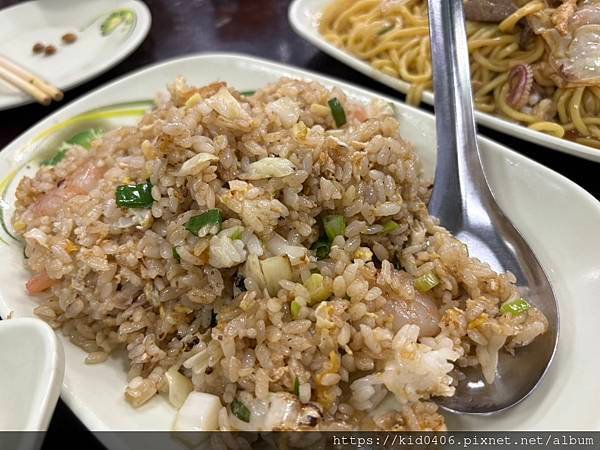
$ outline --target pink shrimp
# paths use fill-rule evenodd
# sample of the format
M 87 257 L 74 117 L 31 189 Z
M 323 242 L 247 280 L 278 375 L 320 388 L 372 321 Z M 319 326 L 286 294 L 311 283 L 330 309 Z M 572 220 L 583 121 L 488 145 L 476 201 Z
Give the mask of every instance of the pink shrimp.
M 106 171 L 106 167 L 97 167 L 91 162 L 83 165 L 68 177 L 63 184 L 41 196 L 38 200 L 29 207 L 29 210 L 34 217 L 53 215 L 57 211 L 69 200 L 75 196 L 88 193 L 96 186 Z
M 367 120 L 368 118 L 367 112 L 366 112 L 365 108 L 360 105 L 356 105 L 352 112 L 353 117 L 357 119 L 359 122 L 363 122 Z
M 45 273 L 36 274 L 27 281 L 26 286 L 27 294 L 32 295 L 37 294 L 46 290 L 58 282 L 58 280 L 52 279 Z

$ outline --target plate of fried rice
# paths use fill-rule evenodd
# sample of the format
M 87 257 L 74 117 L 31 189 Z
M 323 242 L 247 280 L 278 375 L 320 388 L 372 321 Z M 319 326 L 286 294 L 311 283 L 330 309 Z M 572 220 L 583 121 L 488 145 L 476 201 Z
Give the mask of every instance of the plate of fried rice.
M 430 114 L 342 82 L 272 62 L 235 54 L 206 54 L 164 62 L 124 77 L 79 99 L 37 124 L 0 153 L 2 204 L 0 310 L 2 317 L 40 316 L 54 328 L 65 344 L 66 366 L 62 398 L 91 430 L 505 430 L 598 429 L 600 422 L 595 401 L 600 387 L 594 337 L 600 306 L 595 297 L 600 288 L 598 273 L 600 206 L 592 196 L 562 176 L 490 140 L 479 138 L 484 168 L 497 201 L 534 250 L 551 281 L 560 304 L 562 329 L 555 360 L 539 388 L 521 404 L 502 414 L 488 417 L 450 415 L 437 407 L 435 397 L 452 396 L 463 367 L 479 367 L 486 383 L 494 383 L 499 353 L 519 355 L 552 327 L 543 313 L 522 296 L 511 273 L 499 274 L 474 257 L 427 212 L 435 159 L 434 119 Z

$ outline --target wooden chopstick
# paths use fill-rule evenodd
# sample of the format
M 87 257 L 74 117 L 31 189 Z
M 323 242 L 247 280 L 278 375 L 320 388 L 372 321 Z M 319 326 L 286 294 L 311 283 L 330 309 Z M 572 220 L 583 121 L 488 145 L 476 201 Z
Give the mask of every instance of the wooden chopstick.
M 12 72 L 3 67 L 0 66 L 0 78 L 6 81 L 15 87 L 28 94 L 41 104 L 45 105 L 49 105 L 52 99 L 49 94 L 44 92 L 32 84 L 19 77 Z
M 45 105 L 49 104 L 48 97 L 53 100 L 60 101 L 64 96 L 62 91 L 38 77 L 4 57 L 0 55 L 0 77 L 34 97 L 37 101 Z

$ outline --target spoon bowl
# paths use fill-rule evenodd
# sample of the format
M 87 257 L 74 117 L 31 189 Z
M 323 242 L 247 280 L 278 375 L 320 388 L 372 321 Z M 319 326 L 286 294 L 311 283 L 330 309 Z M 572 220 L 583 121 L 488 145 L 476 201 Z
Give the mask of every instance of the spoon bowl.
M 465 377 L 460 379 L 453 397 L 440 397 L 436 400 L 441 407 L 454 412 L 472 414 L 493 414 L 509 408 L 526 398 L 539 384 L 551 363 L 557 346 L 559 326 L 558 305 L 549 281 L 534 253 L 518 231 L 497 205 L 487 183 L 480 159 L 473 113 L 468 51 L 462 0 L 429 0 L 429 16 L 434 85 L 437 141 L 437 161 L 434 187 L 428 210 L 456 237 L 468 246 L 470 255 L 488 263 L 497 272 L 511 272 L 516 278 L 521 295 L 542 312 L 549 321 L 548 330 L 527 346 L 516 349 L 514 356 L 500 349 L 495 380 L 493 384 L 487 384 L 479 367 L 463 369 Z

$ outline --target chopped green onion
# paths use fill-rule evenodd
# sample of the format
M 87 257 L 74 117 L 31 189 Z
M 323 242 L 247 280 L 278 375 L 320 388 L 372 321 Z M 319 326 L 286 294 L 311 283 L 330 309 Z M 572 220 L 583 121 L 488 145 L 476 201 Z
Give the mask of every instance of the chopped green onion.
M 300 385 L 298 377 L 295 377 L 294 384 L 294 392 L 298 397 L 299 395 L 299 389 Z
M 440 283 L 440 281 L 436 274 L 432 271 L 431 271 L 419 277 L 414 280 L 414 286 L 419 292 L 423 293 L 427 292 Z
M 292 301 L 290 306 L 291 316 L 294 320 L 298 318 L 299 313 L 301 309 L 301 304 L 295 301 Z
M 347 120 L 346 119 L 346 114 L 344 109 L 339 100 L 335 97 L 328 101 L 329 106 L 334 120 L 337 127 L 340 127 L 346 124 Z
M 323 223 L 326 234 L 330 241 L 334 240 L 336 236 L 344 234 L 346 225 L 344 217 L 340 215 L 331 215 L 323 218 Z
M 98 129 L 91 128 L 93 129 L 86 130 L 76 134 L 65 141 L 59 146 L 59 148 L 55 154 L 49 158 L 41 162 L 41 165 L 55 166 L 65 157 L 67 150 L 69 150 L 71 146 L 78 145 L 88 149 L 91 147 L 91 142 L 103 134 L 103 130 L 98 128 Z
M 190 218 L 186 224 L 185 228 L 192 233 L 200 237 L 204 237 L 208 234 L 216 234 L 221 230 L 222 216 L 220 209 L 210 209 L 204 213 Z
M 65 156 L 68 149 L 70 148 L 69 145 L 63 142 L 59 148 L 54 155 L 53 155 L 47 159 L 42 161 L 40 164 L 46 166 L 54 166 L 64 159 Z
M 331 246 L 329 241 L 325 238 L 321 238 L 316 241 L 312 248 L 315 252 L 316 257 L 320 260 L 325 259 L 329 256 Z
M 172 253 L 175 260 L 179 263 L 181 263 L 181 258 L 178 252 L 176 247 L 173 247 L 172 249 Z
M 245 96 L 252 96 L 257 92 L 254 90 L 247 90 L 249 91 L 244 91 L 240 92 L 240 95 Z
M 104 36 L 111 34 L 117 27 L 123 23 L 129 25 L 133 24 L 135 17 L 135 13 L 128 9 L 120 9 L 114 11 L 102 22 L 100 26 L 101 34 Z
M 95 129 L 93 128 L 76 134 L 67 140 L 66 143 L 68 144 L 81 146 L 87 149 L 91 149 L 91 143 L 103 134 L 103 129 Z
M 249 424 L 251 415 L 250 411 L 243 403 L 236 399 L 235 398 L 231 404 L 231 410 L 234 415 L 239 419 Z
M 132 185 L 121 185 L 116 187 L 116 202 L 119 207 L 134 208 L 149 208 L 153 205 L 154 200 L 151 194 L 152 185 L 148 180 L 148 182 Z
M 522 298 L 517 299 L 511 302 L 505 303 L 499 308 L 502 313 L 509 313 L 514 316 L 518 316 L 532 307 L 527 301 Z
M 314 273 L 304 282 L 304 286 L 310 294 L 310 304 L 312 304 L 327 300 L 331 296 L 332 292 L 332 287 L 331 283 L 326 283 L 326 279 L 322 275 L 318 273 Z
M 241 227 L 237 227 L 237 229 L 231 234 L 230 239 L 234 240 L 238 240 L 241 239 L 243 231 L 243 228 Z
M 399 224 L 392 220 L 391 220 L 383 224 L 383 228 L 382 233 L 387 234 L 392 232 L 399 228 Z
M 395 260 L 394 267 L 398 270 L 403 270 L 402 264 L 399 257 Z

